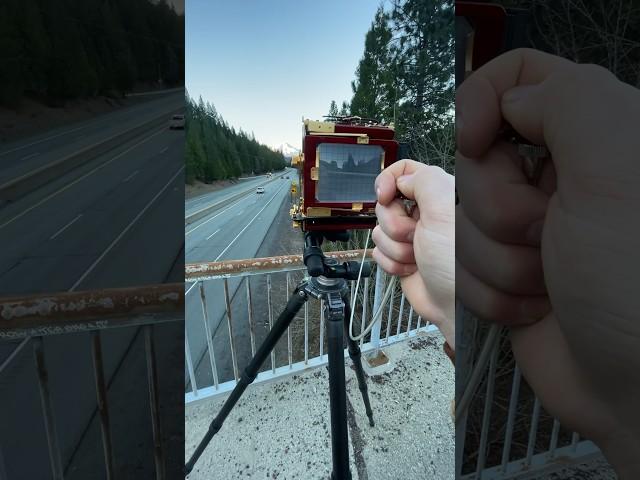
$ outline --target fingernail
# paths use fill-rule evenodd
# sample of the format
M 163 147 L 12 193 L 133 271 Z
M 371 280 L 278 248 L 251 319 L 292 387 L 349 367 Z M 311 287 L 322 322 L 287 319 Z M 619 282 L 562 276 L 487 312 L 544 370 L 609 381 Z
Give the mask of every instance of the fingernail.
M 539 297 L 541 298 L 529 299 L 523 300 L 520 307 L 521 312 L 524 316 L 533 318 L 537 320 L 542 319 L 551 309 L 551 305 L 549 301 L 548 297 Z
M 379 187 L 376 187 L 376 195 L 378 200 L 380 199 L 381 191 Z
M 543 230 L 544 224 L 544 219 L 535 222 L 529 226 L 527 231 L 526 236 L 527 241 L 534 245 L 539 245 L 541 241 L 542 237 Z

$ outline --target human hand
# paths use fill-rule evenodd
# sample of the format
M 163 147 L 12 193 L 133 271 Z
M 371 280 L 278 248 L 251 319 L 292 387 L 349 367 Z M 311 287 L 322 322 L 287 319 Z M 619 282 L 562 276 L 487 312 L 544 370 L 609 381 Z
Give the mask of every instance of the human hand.
M 634 452 L 640 451 L 640 421 L 636 405 L 640 395 L 638 341 L 640 337 L 640 298 L 636 293 L 640 232 L 636 214 L 640 207 L 638 159 L 640 142 L 637 132 L 640 115 L 640 91 L 618 81 L 611 73 L 599 67 L 578 64 L 533 50 L 516 50 L 500 56 L 470 76 L 457 91 L 457 184 L 460 200 L 456 215 L 458 241 L 456 294 L 465 305 L 481 317 L 517 327 L 511 329 L 512 347 L 523 373 L 546 408 L 562 422 L 596 441 L 622 478 L 640 478 L 640 463 Z M 496 138 L 504 119 L 532 143 L 547 145 L 552 159 L 544 168 L 539 188 L 528 185 L 515 147 Z
M 410 160 L 400 160 L 384 170 L 376 179 L 376 189 L 378 200 L 376 211 L 379 224 L 373 231 L 372 238 L 376 245 L 372 255 L 379 266 L 390 274 L 399 275 L 403 292 L 417 313 L 437 326 L 451 347 L 455 349 L 454 293 L 455 283 L 454 266 L 455 244 L 454 216 L 455 198 L 454 177 L 439 168 Z M 395 198 L 399 190 L 405 197 L 417 203 L 410 215 L 401 200 Z

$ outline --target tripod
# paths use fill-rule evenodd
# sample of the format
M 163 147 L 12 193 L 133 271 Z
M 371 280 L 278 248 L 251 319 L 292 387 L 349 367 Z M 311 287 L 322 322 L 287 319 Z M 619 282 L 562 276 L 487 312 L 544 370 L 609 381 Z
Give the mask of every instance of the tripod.
M 243 372 L 239 381 L 210 425 L 206 434 L 185 466 L 185 476 L 191 472 L 195 464 L 213 437 L 220 429 L 223 423 L 249 384 L 253 382 L 260 368 L 305 302 L 311 297 L 324 300 L 324 311 L 327 324 L 329 387 L 331 422 L 332 460 L 333 468 L 330 480 L 351 480 L 349 461 L 343 332 L 346 334 L 349 355 L 354 365 L 359 389 L 362 395 L 370 426 L 374 426 L 374 422 L 361 360 L 361 353 L 358 343 L 349 337 L 349 321 L 351 313 L 347 280 L 357 280 L 360 266 L 359 262 L 346 262 L 339 264 L 336 260 L 325 257 L 320 247 L 324 236 L 332 240 L 345 238 L 334 234 L 322 234 L 305 232 L 304 262 L 311 278 L 303 280 L 296 288 L 290 297 L 287 304 L 262 344 Z M 362 266 L 362 276 L 370 276 L 371 270 L 367 263 Z

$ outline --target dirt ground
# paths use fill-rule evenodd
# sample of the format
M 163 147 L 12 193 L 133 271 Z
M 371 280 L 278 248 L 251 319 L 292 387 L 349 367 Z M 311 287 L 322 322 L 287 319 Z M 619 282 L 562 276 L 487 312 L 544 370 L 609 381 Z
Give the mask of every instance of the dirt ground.
M 23 99 L 17 108 L 8 108 L 0 106 L 0 143 L 11 141 L 26 137 L 62 126 L 80 122 L 96 116 L 152 99 L 154 95 L 149 96 L 137 96 L 118 98 L 112 98 L 104 96 L 88 99 L 80 99 L 63 102 L 58 106 L 49 106 L 40 101 L 28 98 Z M 133 92 L 147 92 L 158 89 L 157 85 L 138 85 Z
M 113 99 L 105 97 L 100 97 L 90 100 L 80 100 L 69 102 L 63 107 L 50 107 L 30 99 L 25 99 L 16 110 L 0 107 L 0 142 L 5 142 L 15 140 L 66 125 L 82 121 L 95 116 L 121 108 L 140 100 L 124 99 Z

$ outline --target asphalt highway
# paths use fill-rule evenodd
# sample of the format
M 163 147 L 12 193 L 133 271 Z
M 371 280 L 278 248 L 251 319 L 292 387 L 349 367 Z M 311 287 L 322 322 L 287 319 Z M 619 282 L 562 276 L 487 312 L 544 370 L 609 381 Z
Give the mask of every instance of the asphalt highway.
M 185 257 L 187 263 L 206 262 L 225 260 L 250 258 L 254 257 L 280 209 L 289 204 L 284 199 L 289 197 L 291 184 L 295 170 L 287 169 L 283 172 L 276 172 L 272 179 L 258 178 L 215 192 L 221 198 L 232 196 L 240 189 L 252 184 L 256 187 L 266 181 L 264 194 L 257 194 L 254 189 L 241 198 L 223 205 L 207 216 L 185 227 Z M 202 305 L 200 298 L 200 290 L 197 283 L 186 283 L 185 331 L 187 335 L 196 373 L 196 384 L 203 386 L 213 385 L 213 378 L 208 355 L 205 355 L 207 346 Z M 220 281 L 204 282 L 206 306 L 211 334 L 221 327 L 225 316 L 225 307 L 223 285 Z M 234 296 L 241 282 L 237 278 L 228 280 L 230 297 Z M 217 359 L 225 364 L 229 364 L 229 359 Z M 188 372 L 185 377 L 185 383 L 189 382 Z
M 169 115 L 184 104 L 184 93 L 180 92 L 162 96 L 88 121 L 0 147 L 0 183 L 152 119 L 166 114 L 167 123 L 145 132 L 0 209 L 0 292 L 5 296 L 140 285 L 181 280 L 183 273 L 184 132 L 168 130 Z M 94 467 L 102 461 L 102 444 L 96 418 L 95 387 L 89 333 L 45 337 L 44 347 L 61 455 L 67 478 L 101 478 L 103 470 Z M 113 442 L 117 445 L 116 472 L 137 472 L 145 479 L 153 470 L 153 458 L 145 372 L 131 363 L 140 348 L 138 328 L 124 328 L 102 332 L 102 348 L 112 410 L 121 415 L 112 422 L 125 428 L 113 428 Z M 50 467 L 32 347 L 28 343 L 0 373 L 0 474 L 4 470 L 11 479 L 52 478 Z M 157 342 L 157 355 L 162 360 L 175 346 L 175 333 L 172 341 Z M 13 352 L 18 342 L 0 342 L 0 365 Z M 132 419 L 145 419 L 138 429 Z M 131 377 L 133 371 L 139 371 L 138 377 Z

